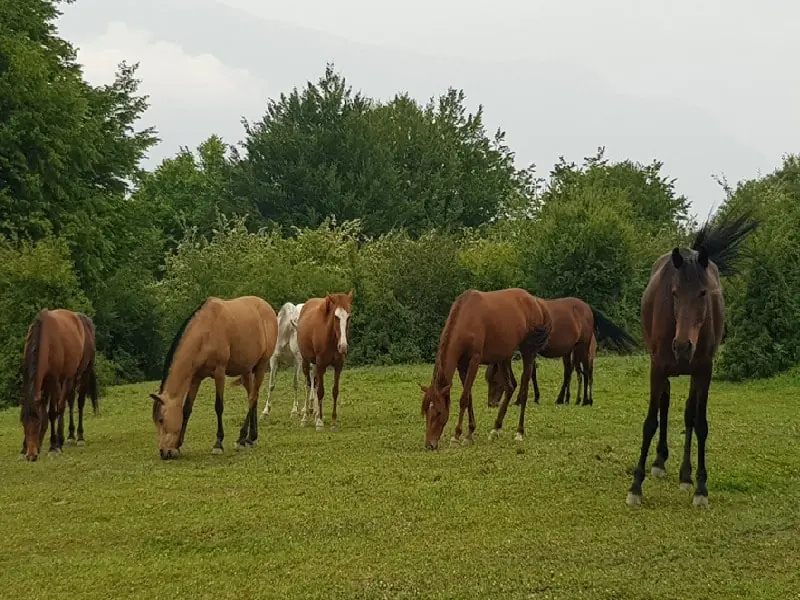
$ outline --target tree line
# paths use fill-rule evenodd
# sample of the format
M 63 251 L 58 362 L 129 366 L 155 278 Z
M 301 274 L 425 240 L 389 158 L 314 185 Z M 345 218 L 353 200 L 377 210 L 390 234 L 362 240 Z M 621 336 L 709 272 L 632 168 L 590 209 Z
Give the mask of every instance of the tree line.
M 678 194 L 660 162 L 608 161 L 602 148 L 578 164 L 561 159 L 542 177 L 533 166 L 518 170 L 503 131 L 487 132 L 482 109 L 467 111 L 463 90 L 450 89 L 423 104 L 403 93 L 380 103 L 357 91 L 329 64 L 317 81 L 269 100 L 260 120 L 243 123 L 243 140 L 232 145 L 212 134 L 195 149 L 185 148 L 150 172 L 140 169 L 141 158 L 158 142 L 157 131 L 139 125 L 149 101 L 139 91 L 136 64 L 121 64 L 112 83 L 94 87 L 85 81 L 73 47 L 56 33 L 57 4 L 54 0 L 6 0 L 0 15 L 0 315 L 0 404 L 16 403 L 21 352 L 27 326 L 41 307 L 66 307 L 84 311 L 95 320 L 105 383 L 157 378 L 168 340 L 187 313 L 209 295 L 258 294 L 275 306 L 336 290 L 355 289 L 352 364 L 431 361 L 450 303 L 465 288 L 494 289 L 519 286 L 544 297 L 578 296 L 622 323 L 637 337 L 639 302 L 654 258 L 678 244 L 684 244 L 698 224 L 690 217 L 688 199 Z M 788 155 L 776 172 L 731 186 L 721 181 L 721 211 L 755 207 L 764 224 L 748 243 L 748 259 L 739 275 L 725 282 L 729 321 L 718 374 L 733 379 L 769 376 L 800 362 L 795 340 L 800 330 L 800 156 Z

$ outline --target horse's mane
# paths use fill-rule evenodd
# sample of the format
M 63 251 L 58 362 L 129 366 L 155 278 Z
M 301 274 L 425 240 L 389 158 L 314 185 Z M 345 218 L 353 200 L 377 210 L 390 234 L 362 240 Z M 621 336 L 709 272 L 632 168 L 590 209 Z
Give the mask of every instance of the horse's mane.
M 33 401 L 37 375 L 38 361 L 42 330 L 42 320 L 44 312 L 42 309 L 36 316 L 29 330 L 26 338 L 22 369 L 22 404 L 21 417 L 24 422 L 36 414 L 37 409 Z
M 159 393 L 163 392 L 164 388 L 175 353 L 185 331 L 189 323 L 200 309 L 206 304 L 206 300 L 198 306 L 192 312 L 184 321 L 179 328 L 172 341 L 166 356 L 162 373 L 162 379 L 160 385 Z
M 691 248 L 697 251 L 704 249 L 707 253 L 710 260 L 716 264 L 720 275 L 728 276 L 736 273 L 735 264 L 740 252 L 741 245 L 747 236 L 759 227 L 759 220 L 755 218 L 752 209 L 746 209 L 736 216 L 730 211 L 724 212 L 713 220 L 707 219 L 695 236 Z
M 444 358 L 454 327 L 467 295 L 472 290 L 467 290 L 467 292 L 462 293 L 454 302 L 452 306 L 440 337 L 440 341 L 437 350 L 434 366 L 434 383 L 441 375 Z

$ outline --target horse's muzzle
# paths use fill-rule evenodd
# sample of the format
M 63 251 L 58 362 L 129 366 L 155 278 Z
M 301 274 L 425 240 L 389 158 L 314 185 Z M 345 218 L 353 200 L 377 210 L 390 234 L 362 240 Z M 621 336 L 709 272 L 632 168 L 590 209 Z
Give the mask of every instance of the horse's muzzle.
M 339 353 L 343 355 L 346 355 L 348 351 L 348 345 L 346 344 L 339 344 L 337 348 Z
M 179 450 L 175 449 L 169 449 L 165 450 L 163 449 L 159 449 L 161 460 L 168 460 L 177 458 L 180 454 Z
M 691 362 L 694 352 L 694 347 L 691 341 L 689 340 L 682 342 L 678 342 L 677 340 L 673 340 L 672 344 L 672 348 L 675 358 L 680 362 Z

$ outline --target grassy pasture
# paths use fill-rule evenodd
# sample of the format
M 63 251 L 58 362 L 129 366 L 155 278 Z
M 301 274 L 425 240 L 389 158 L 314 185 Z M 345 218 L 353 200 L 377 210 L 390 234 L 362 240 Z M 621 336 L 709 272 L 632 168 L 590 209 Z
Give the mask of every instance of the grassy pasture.
M 677 473 L 682 451 L 683 407 L 689 381 L 673 380 L 668 478 L 645 480 L 643 507 L 633 510 L 624 505 L 632 467 L 637 457 L 647 396 L 647 359 L 600 358 L 595 373 L 595 407 L 555 406 L 561 362 L 539 361 L 543 406 L 528 408 L 526 441 L 512 441 L 519 409 L 510 407 L 501 439 L 486 443 L 495 412 L 487 407 L 482 368 L 474 390 L 479 439 L 473 447 L 424 451 L 419 385 L 430 380 L 431 366 L 351 369 L 343 373 L 339 432 L 318 433 L 290 421 L 291 374 L 280 371 L 269 425 L 261 421 L 259 447 L 244 453 L 233 451 L 245 409 L 242 389 L 227 391 L 225 455 L 211 456 L 215 427 L 211 381 L 201 387 L 180 461 L 159 461 L 148 394 L 156 384 L 112 388 L 101 398 L 101 416 L 85 418 L 87 447 L 68 446 L 62 456 L 30 464 L 16 460 L 22 435 L 17 410 L 0 412 L 0 597 L 8 600 L 42 598 L 206 598 L 214 600 L 256 598 L 797 598 L 800 591 L 800 430 L 797 371 L 773 380 L 737 385 L 713 382 L 709 405 L 709 509 L 693 509 L 690 494 L 679 491 Z M 330 414 L 330 381 L 326 382 L 326 425 Z M 451 438 L 456 416 L 452 414 L 444 435 Z

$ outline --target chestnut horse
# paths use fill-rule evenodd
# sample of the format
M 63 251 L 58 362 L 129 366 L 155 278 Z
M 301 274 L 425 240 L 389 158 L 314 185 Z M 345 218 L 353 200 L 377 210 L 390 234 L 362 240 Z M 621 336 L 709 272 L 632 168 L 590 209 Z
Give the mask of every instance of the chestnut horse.
M 277 316 L 270 304 L 257 296 L 245 296 L 227 300 L 210 297 L 184 321 L 174 338 L 166 357 L 159 393 L 150 395 L 153 401 L 152 417 L 157 429 L 160 457 L 167 460 L 177 456 L 183 443 L 188 422 L 200 384 L 205 378 L 214 378 L 216 387 L 217 439 L 211 453 L 222 454 L 224 433 L 222 422 L 225 376 L 240 376 L 248 395 L 248 409 L 240 431 L 237 448 L 253 447 L 258 436 L 256 411 L 259 391 L 275 346 L 277 337 Z
M 640 455 L 626 501 L 629 506 L 641 506 L 645 466 L 650 444 L 660 423 L 660 432 L 656 458 L 652 466 L 652 476 L 666 476 L 665 465 L 668 455 L 667 430 L 670 396 L 669 377 L 691 375 L 690 388 L 684 411 L 685 439 L 683 460 L 680 469 L 680 487 L 689 491 L 693 485 L 691 459 L 692 432 L 696 430 L 698 446 L 697 481 L 693 501 L 694 506 L 702 507 L 708 504 L 707 477 L 705 453 L 708 430 L 707 405 L 714 356 L 724 336 L 725 309 L 720 276 L 732 274 L 740 245 L 759 224 L 748 212 L 741 216 L 723 215 L 711 223 L 706 222 L 697 234 L 690 249 L 675 248 L 655 261 L 641 303 L 641 318 L 645 344 L 650 352 L 650 399 L 648 412 L 643 425 Z
M 50 451 L 52 455 L 62 452 L 64 441 L 63 415 L 67 397 L 70 401 L 70 438 L 74 440 L 74 425 L 72 419 L 72 407 L 75 390 L 79 389 L 79 442 L 83 442 L 82 414 L 86 391 L 90 394 L 95 414 L 98 407 L 97 383 L 94 365 L 96 346 L 93 322 L 88 316 L 65 309 L 44 310 L 38 313 L 29 327 L 23 352 L 22 377 L 21 419 L 24 435 L 21 455 L 31 462 L 37 460 L 49 421 L 51 430 Z
M 562 358 L 564 368 L 562 385 L 555 404 L 569 404 L 571 379 L 573 368 L 580 364 L 587 375 L 585 383 L 584 405 L 593 405 L 593 397 L 588 386 L 593 377 L 593 355 L 590 363 L 589 357 L 591 344 L 607 340 L 618 350 L 629 352 L 636 343 L 625 330 L 612 322 L 600 312 L 578 298 L 569 297 L 549 300 L 542 299 L 552 318 L 552 330 L 546 346 L 538 355 L 548 358 Z M 499 365 L 488 365 L 485 376 L 489 387 L 489 407 L 496 406 L 504 390 L 511 394 L 516 385 L 509 363 L 500 370 Z M 533 370 L 534 402 L 539 404 L 540 394 L 537 380 L 536 361 L 534 361 Z
M 458 296 L 451 307 L 441 334 L 430 386 L 420 385 L 423 395 L 421 410 L 426 419 L 426 448 L 436 449 L 450 413 L 450 391 L 455 370 L 458 369 L 463 388 L 460 400 L 459 419 L 453 440 L 459 442 L 462 431 L 464 411 L 469 410 L 469 432 L 464 444 L 472 443 L 476 426 L 471 391 L 480 364 L 493 364 L 511 360 L 515 350 L 521 350 L 524 366 L 522 385 L 519 394 L 522 403 L 516 439 L 522 440 L 524 436 L 524 415 L 532 364 L 536 354 L 545 346 L 551 327 L 551 318 L 544 304 L 526 291 L 518 288 L 511 288 L 497 291 L 483 292 L 470 289 Z M 490 440 L 500 432 L 510 398 L 510 394 L 501 404 L 494 427 L 489 436 Z
M 324 395 L 324 376 L 328 366 L 332 366 L 334 371 L 332 398 L 331 430 L 335 431 L 338 427 L 337 409 L 340 377 L 347 356 L 353 293 L 352 289 L 348 294 L 338 293 L 329 293 L 323 298 L 311 298 L 305 302 L 299 316 L 297 328 L 297 339 L 302 359 L 302 367 L 306 380 L 307 398 L 301 421 L 302 426 L 306 426 L 310 401 L 313 405 L 316 431 L 324 431 L 322 403 Z M 313 364 L 315 374 L 310 373 Z

